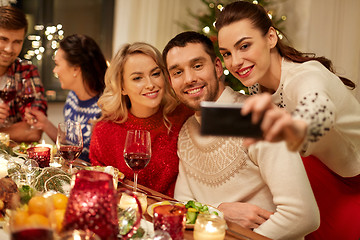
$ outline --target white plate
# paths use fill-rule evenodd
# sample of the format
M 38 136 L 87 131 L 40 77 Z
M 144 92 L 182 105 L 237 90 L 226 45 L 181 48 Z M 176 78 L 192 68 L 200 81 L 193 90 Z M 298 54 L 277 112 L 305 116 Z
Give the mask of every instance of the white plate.
M 20 148 L 20 146 L 15 146 L 17 147 L 13 147 L 13 149 L 12 149 L 14 153 L 20 157 L 27 157 L 27 154 L 26 154 L 19 152 Z
M 171 206 L 172 205 L 174 204 L 167 201 L 163 201 L 165 202 L 159 202 L 152 204 L 147 208 L 147 212 L 149 215 L 149 216 L 153 217 L 153 210 L 156 206 L 163 205 L 169 205 L 169 202 Z M 216 208 L 209 205 L 205 205 L 208 207 L 210 213 L 217 212 L 220 217 L 223 218 L 224 216 L 222 212 Z M 194 226 L 194 224 L 186 224 L 186 228 L 193 228 Z M 186 204 L 184 203 L 183 203 L 184 205 Z

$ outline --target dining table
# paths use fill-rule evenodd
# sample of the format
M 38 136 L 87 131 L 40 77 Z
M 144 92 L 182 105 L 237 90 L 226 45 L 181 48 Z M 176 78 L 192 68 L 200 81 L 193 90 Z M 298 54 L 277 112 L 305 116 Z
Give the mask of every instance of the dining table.
M 225 238 L 227 240 L 239 239 L 240 240 L 269 240 L 269 238 L 256 233 L 249 229 L 243 227 L 235 223 L 228 221 L 226 221 L 227 226 Z M 163 194 L 139 184 L 137 186 L 137 191 L 141 192 L 146 194 L 147 198 L 147 206 L 151 205 L 158 202 L 167 201 L 177 202 L 177 200 L 169 196 Z M 130 180 L 125 178 L 123 179 L 119 178 L 117 188 L 125 188 L 133 191 L 133 182 Z M 193 240 L 193 228 L 186 228 L 184 234 L 184 240 Z M 82 169 L 89 165 L 85 162 L 77 159 L 74 164 L 75 168 Z M 0 240 L 10 240 L 9 236 L 0 225 Z M 148 222 L 152 223 L 152 218 L 147 211 L 145 211 L 143 217 Z M 63 164 L 62 169 L 64 170 L 68 170 L 68 166 L 65 164 Z
M 227 240 L 233 240 L 237 239 L 242 240 L 269 240 L 269 238 L 256 233 L 249 229 L 243 227 L 235 223 L 226 220 L 227 227 L 225 238 Z M 168 201 L 176 201 L 176 199 L 170 197 L 139 184 L 137 186 L 137 191 L 147 194 L 147 202 L 148 206 L 157 202 Z M 133 191 L 133 182 L 127 179 L 119 180 L 118 188 L 126 188 Z M 193 240 L 193 228 L 186 228 L 184 234 L 184 240 Z M 147 221 L 152 222 L 152 217 L 145 210 L 144 217 Z

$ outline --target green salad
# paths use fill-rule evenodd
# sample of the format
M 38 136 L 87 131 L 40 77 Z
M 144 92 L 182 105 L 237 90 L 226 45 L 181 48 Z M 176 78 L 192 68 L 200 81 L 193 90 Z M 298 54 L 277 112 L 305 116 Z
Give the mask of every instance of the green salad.
M 199 214 L 213 214 L 218 215 L 218 212 L 214 211 L 213 212 L 209 212 L 209 207 L 206 205 L 199 202 L 193 201 L 195 200 L 189 200 L 185 205 L 185 206 L 187 209 L 186 220 L 186 224 L 195 224 L 196 219 Z

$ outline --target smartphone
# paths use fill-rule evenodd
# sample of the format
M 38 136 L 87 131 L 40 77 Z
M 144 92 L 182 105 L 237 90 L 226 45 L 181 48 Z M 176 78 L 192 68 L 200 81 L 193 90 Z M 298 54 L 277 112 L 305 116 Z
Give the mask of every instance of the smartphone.
M 245 137 L 258 138 L 262 138 L 262 132 L 260 127 L 261 121 L 257 124 L 252 124 L 251 119 L 251 113 L 245 116 L 241 115 L 242 104 L 238 103 L 220 103 L 204 101 L 205 102 L 201 102 L 201 134 L 204 135 L 227 136 Z

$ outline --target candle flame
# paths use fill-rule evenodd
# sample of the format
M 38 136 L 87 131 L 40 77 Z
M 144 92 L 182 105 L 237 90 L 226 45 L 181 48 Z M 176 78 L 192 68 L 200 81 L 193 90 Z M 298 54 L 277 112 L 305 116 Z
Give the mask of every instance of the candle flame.
M 42 143 L 43 144 L 45 144 L 45 140 L 43 138 Z

